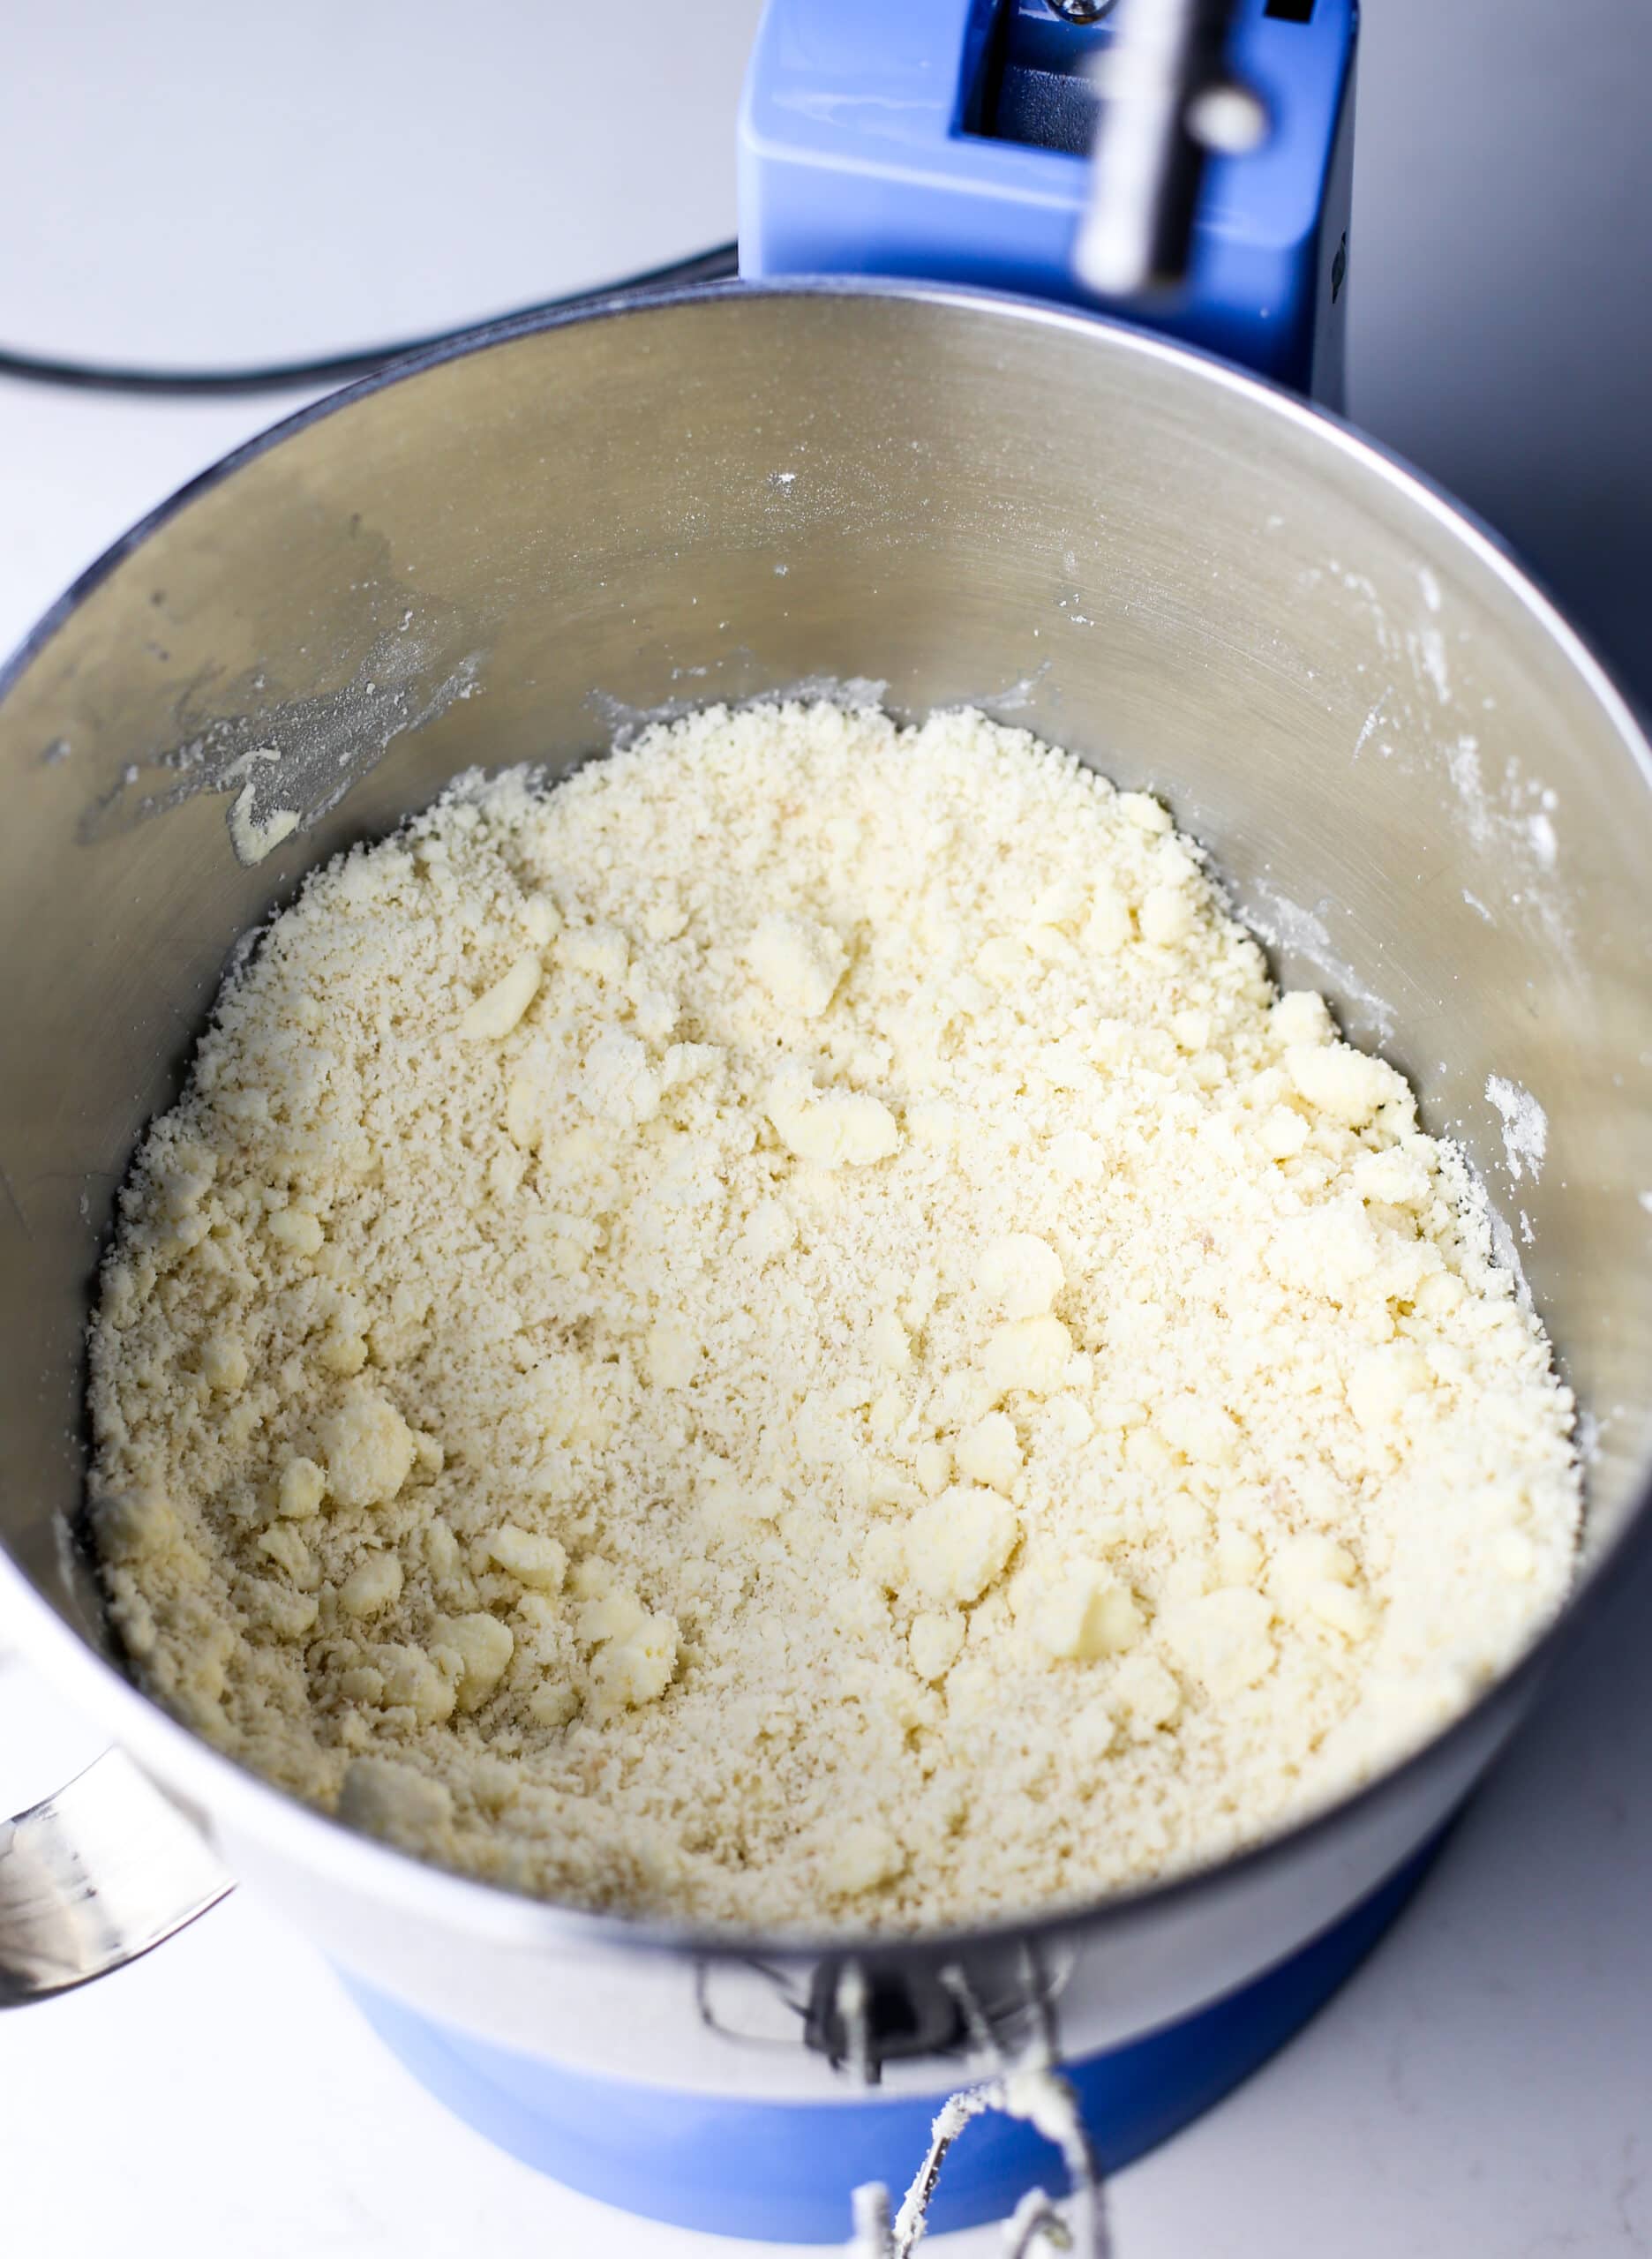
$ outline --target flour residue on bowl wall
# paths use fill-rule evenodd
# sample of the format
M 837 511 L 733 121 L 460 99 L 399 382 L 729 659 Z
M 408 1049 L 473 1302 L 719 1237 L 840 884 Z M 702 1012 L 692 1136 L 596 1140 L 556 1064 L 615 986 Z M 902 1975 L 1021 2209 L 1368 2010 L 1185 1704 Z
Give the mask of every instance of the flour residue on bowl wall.
M 196 719 L 176 743 L 128 762 L 82 814 L 78 831 L 83 844 L 92 844 L 161 816 L 206 792 L 230 797 L 225 821 L 237 859 L 253 867 L 289 837 L 327 813 L 371 770 L 395 739 L 422 728 L 480 689 L 484 656 L 476 649 L 450 663 L 409 608 L 396 623 L 380 630 L 356 660 L 350 679 L 335 690 L 286 700 L 268 695 L 264 671 L 216 687 L 215 700 L 237 708 Z
M 1407 638 L 1407 646 L 1415 669 L 1427 678 L 1439 703 L 1446 706 L 1452 702 L 1452 688 L 1444 636 L 1438 627 L 1430 626 L 1411 632 Z
M 1476 734 L 1465 732 L 1443 749 L 1447 772 L 1469 843 L 1480 851 L 1504 852 L 1512 860 L 1527 859 L 1538 874 L 1554 872 L 1559 858 L 1559 841 L 1553 817 L 1560 804 L 1556 792 L 1537 779 L 1521 776 L 1515 763 L 1506 767 L 1501 806 L 1496 804 L 1486 782 L 1480 741 Z
M 1329 905 L 1324 902 L 1310 909 L 1292 900 L 1268 882 L 1256 879 L 1246 889 L 1244 906 L 1245 921 L 1273 949 L 1301 956 L 1312 967 L 1319 979 L 1355 1009 L 1372 1032 L 1385 1042 L 1393 1041 L 1397 1027 L 1393 1009 L 1336 950 L 1321 912 Z
M 278 747 L 257 747 L 233 762 L 223 772 L 222 783 L 226 788 L 244 776 L 246 780 L 231 805 L 227 819 L 232 844 L 238 860 L 245 867 L 254 867 L 297 828 L 300 819 L 296 809 L 279 807 L 260 819 L 256 812 L 257 799 L 254 763 L 280 763 L 281 754 Z
M 1445 768 L 1442 811 L 1467 848 L 1497 866 L 1501 883 L 1461 887 L 1461 900 L 1481 920 L 1496 926 L 1510 919 L 1536 925 L 1568 973 L 1577 971 L 1573 898 L 1558 875 L 1563 860 L 1559 794 L 1543 777 L 1532 774 L 1511 754 L 1499 761 L 1497 747 L 1482 741 L 1496 702 L 1473 694 L 1473 640 L 1469 627 L 1454 624 L 1446 590 L 1433 569 L 1418 567 L 1415 592 L 1399 616 L 1370 577 L 1333 559 L 1325 568 L 1364 612 L 1374 644 L 1370 670 L 1374 693 L 1350 751 L 1356 762 L 1370 748 L 1424 777 Z
M 1548 1123 L 1545 1109 L 1531 1092 L 1506 1078 L 1492 1073 L 1487 1079 L 1484 1094 L 1500 1115 L 1506 1159 L 1511 1179 L 1518 1184 L 1528 1171 L 1535 1182 L 1540 1175 L 1547 1148 Z

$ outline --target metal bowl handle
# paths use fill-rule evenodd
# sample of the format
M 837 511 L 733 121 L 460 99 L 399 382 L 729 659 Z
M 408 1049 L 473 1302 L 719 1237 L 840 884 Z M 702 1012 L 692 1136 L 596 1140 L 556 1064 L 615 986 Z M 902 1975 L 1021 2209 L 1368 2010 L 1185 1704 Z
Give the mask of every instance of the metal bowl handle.
M 124 1753 L 111 1748 L 55 1794 L 0 1826 L 0 2008 L 19 2006 L 69 1990 L 123 1966 L 176 1933 L 225 1895 L 234 1885 L 196 1832 Z

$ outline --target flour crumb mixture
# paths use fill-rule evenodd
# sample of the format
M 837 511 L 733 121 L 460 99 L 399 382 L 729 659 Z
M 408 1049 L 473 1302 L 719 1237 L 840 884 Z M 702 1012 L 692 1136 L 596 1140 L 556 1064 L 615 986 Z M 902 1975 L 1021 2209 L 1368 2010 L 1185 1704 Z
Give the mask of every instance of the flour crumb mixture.
M 729 1925 L 919 1928 L 1078 1899 L 1216 1859 L 1351 1787 L 1453 1716 L 1554 1612 L 1569 1584 L 1581 1508 L 1569 1398 L 1492 1247 L 1484 1202 L 1394 1069 L 1341 1042 L 1318 995 L 1280 994 L 1161 804 L 971 712 L 939 714 L 917 729 L 823 704 L 701 713 L 546 789 L 526 773 L 468 780 L 394 837 L 319 871 L 227 986 L 181 1103 L 151 1129 L 127 1189 L 93 1333 L 94 1524 L 116 1622 L 146 1685 L 214 1744 L 346 1820 L 444 1863 L 559 1900 Z

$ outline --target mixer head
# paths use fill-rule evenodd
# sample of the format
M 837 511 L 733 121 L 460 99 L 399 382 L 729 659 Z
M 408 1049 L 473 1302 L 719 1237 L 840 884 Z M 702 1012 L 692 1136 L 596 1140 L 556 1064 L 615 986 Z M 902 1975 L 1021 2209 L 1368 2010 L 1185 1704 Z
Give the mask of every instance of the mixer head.
M 1334 405 L 1340 400 L 1356 25 L 1355 0 L 908 0 L 895 12 L 876 0 L 769 0 L 748 71 L 740 128 L 740 271 L 750 277 L 844 273 L 916 277 L 1005 289 L 1113 311 L 1226 356 Z

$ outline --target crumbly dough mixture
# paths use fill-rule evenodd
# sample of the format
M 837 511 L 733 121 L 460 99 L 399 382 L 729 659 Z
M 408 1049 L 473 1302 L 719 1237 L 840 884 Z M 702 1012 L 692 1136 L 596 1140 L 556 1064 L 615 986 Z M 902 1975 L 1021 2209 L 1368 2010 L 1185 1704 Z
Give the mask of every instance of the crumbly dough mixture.
M 126 1190 L 92 1338 L 95 1531 L 116 1624 L 147 1685 L 222 1749 L 349 1820 L 454 1865 L 559 1899 L 744 1925 L 912 1927 L 1022 1911 L 1214 1859 L 1350 1786 L 1453 1716 L 1555 1610 L 1568 1584 L 1581 1509 L 1569 1397 L 1491 1249 L 1484 1205 L 1390 1067 L 1341 1043 L 1318 995 L 1280 994 L 1160 803 L 968 711 L 911 729 L 820 704 L 699 714 L 545 791 L 525 773 L 468 780 L 395 837 L 319 871 L 227 986 L 180 1105 L 152 1128 Z

